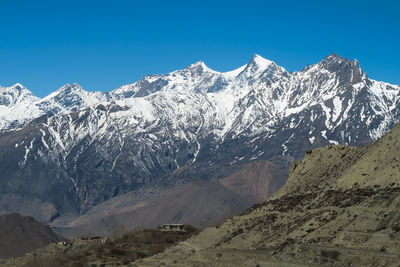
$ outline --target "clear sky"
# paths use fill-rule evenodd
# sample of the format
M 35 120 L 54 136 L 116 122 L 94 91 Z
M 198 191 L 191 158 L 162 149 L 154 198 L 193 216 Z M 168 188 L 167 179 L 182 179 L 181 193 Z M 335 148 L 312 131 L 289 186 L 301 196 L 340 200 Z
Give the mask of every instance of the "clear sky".
M 0 0 L 0 85 L 7 86 L 20 82 L 41 98 L 67 83 L 77 82 L 86 90 L 110 91 L 124 84 L 135 82 L 147 74 L 167 73 L 201 60 L 216 71 L 229 71 L 247 63 L 255 53 L 273 61 L 291 71 L 299 70 L 308 64 L 314 64 L 333 52 L 350 59 L 357 58 L 363 68 L 371 78 L 400 85 L 400 1 L 350 1 L 256 1 L 252 0 L 232 1 L 176 1 L 172 0 L 156 1 L 112 0 L 82 1 L 46 1 Z

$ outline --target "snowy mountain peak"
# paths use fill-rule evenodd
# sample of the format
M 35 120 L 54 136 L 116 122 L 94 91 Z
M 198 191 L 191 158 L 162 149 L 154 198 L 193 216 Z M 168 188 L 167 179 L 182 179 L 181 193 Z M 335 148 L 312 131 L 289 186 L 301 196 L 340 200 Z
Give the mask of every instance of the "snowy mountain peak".
M 20 103 L 30 103 L 30 102 L 38 100 L 40 98 L 35 97 L 32 92 L 25 88 L 22 84 L 17 83 L 9 87 L 1 87 L 0 85 L 0 106 L 5 106 L 11 108 L 15 106 Z M 8 111 L 3 111 L 4 114 Z M 1 121 L 0 124 L 1 126 Z
M 82 87 L 78 84 L 77 83 L 74 83 L 70 84 L 66 84 L 58 89 L 57 92 L 66 92 L 64 91 L 73 92 L 80 92 L 84 91 Z
M 253 57 L 245 67 L 243 71 L 239 75 L 241 79 L 248 80 L 258 80 L 262 81 L 274 79 L 282 76 L 287 76 L 287 72 L 284 68 L 277 65 L 274 62 L 264 58 L 256 54 Z
M 29 95 L 33 96 L 33 93 L 27 89 L 21 84 L 19 83 L 17 83 L 9 87 L 1 87 L 0 85 L 0 92 L 3 92 L 4 95 L 6 92 L 11 93 L 15 95 Z
M 193 72 L 195 72 L 199 74 L 202 74 L 204 72 L 208 72 L 218 74 L 220 73 L 211 69 L 202 61 L 199 61 L 195 63 L 190 65 L 187 69 Z
M 199 110 L 203 108 L 210 110 L 216 109 L 215 113 L 219 119 L 216 134 L 222 136 L 229 131 L 237 132 L 241 129 L 246 129 L 246 123 L 258 114 L 264 114 L 262 118 L 276 119 L 277 114 L 288 116 L 332 98 L 340 94 L 356 94 L 366 86 L 371 87 L 373 82 L 369 81 L 361 69 L 357 60 L 352 61 L 333 53 L 318 63 L 308 67 L 299 72 L 290 73 L 273 62 L 256 54 L 252 58 L 249 63 L 235 70 L 226 72 L 218 72 L 211 69 L 202 61 L 192 64 L 186 68 L 162 75 L 149 75 L 134 83 L 125 85 L 109 93 L 95 92 L 86 92 L 78 83 L 66 84 L 53 93 L 42 99 L 34 97 L 28 98 L 18 98 L 16 93 L 11 97 L 1 92 L 11 87 L 0 87 L 0 103 L 8 109 L 2 114 L 10 114 L 9 118 L 3 115 L 3 122 L 0 122 L 0 128 L 7 128 L 15 121 L 20 125 L 38 116 L 48 113 L 55 114 L 64 114 L 113 101 L 124 101 L 138 105 L 139 101 L 159 107 L 160 112 L 164 112 L 167 106 L 171 107 L 171 114 L 184 122 L 184 114 L 191 114 L 191 108 L 202 103 L 209 103 L 210 106 L 200 106 Z M 376 86 L 370 89 L 374 92 L 387 91 L 387 86 L 383 84 L 381 90 Z M 9 108 L 17 103 L 22 111 L 17 114 Z M 397 105 L 395 92 L 390 91 L 393 106 Z M 246 105 L 255 107 L 247 109 L 245 113 L 241 113 Z M 246 122 L 236 122 L 242 115 Z M 20 84 L 12 86 L 22 88 Z M 154 110 L 153 106 L 147 110 Z M 237 125 L 235 131 L 233 125 Z M 383 102 L 382 106 L 388 105 Z
M 54 92 L 44 98 L 43 100 L 59 99 L 65 96 L 72 95 L 80 95 L 83 93 L 87 93 L 86 91 L 82 89 L 82 88 L 79 84 L 75 83 L 71 84 L 66 84 Z
M 249 63 L 249 65 L 255 65 L 262 69 L 264 69 L 271 65 L 272 64 L 274 64 L 274 62 L 264 58 L 257 54 L 255 54 Z
M 14 88 L 18 90 L 27 90 L 23 85 L 19 83 L 15 83 L 12 87 L 11 85 L 11 88 Z

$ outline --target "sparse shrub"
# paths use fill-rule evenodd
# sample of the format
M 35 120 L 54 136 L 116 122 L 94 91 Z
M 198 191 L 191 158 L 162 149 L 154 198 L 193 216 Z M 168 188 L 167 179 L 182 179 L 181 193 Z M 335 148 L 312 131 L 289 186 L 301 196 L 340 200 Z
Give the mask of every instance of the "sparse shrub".
M 111 253 L 112 255 L 123 256 L 127 254 L 127 251 L 119 249 L 113 248 L 112 250 L 111 248 Z
M 331 259 L 336 261 L 340 255 L 340 252 L 336 250 L 329 251 L 321 250 L 321 255 L 322 257 Z

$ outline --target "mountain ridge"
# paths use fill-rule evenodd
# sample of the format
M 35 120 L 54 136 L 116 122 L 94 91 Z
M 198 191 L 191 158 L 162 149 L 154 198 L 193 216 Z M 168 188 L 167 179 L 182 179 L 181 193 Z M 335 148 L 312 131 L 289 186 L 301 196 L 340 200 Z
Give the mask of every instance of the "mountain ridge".
M 45 100 L 58 104 L 44 106 L 52 111 L 19 125 L 9 131 L 4 130 L 0 137 L 0 160 L 4 165 L 4 172 L 0 174 L 1 188 L 4 198 L 0 200 L 0 210 L 12 211 L 18 204 L 8 205 L 21 197 L 22 192 L 26 192 L 27 199 L 21 202 L 31 205 L 37 217 L 46 222 L 53 222 L 67 215 L 72 217 L 83 214 L 97 204 L 123 194 L 143 190 L 153 191 L 159 193 L 182 184 L 201 179 L 219 179 L 229 176 L 251 162 L 262 160 L 268 160 L 284 173 L 288 172 L 291 161 L 300 159 L 308 149 L 320 146 L 335 144 L 363 145 L 371 142 L 387 132 L 400 118 L 400 87 L 369 79 L 356 62 L 332 55 L 300 72 L 290 73 L 274 63 L 255 57 L 243 68 L 225 77 L 221 74 L 203 71 L 201 62 L 197 67 L 172 72 L 168 74 L 147 76 L 137 82 L 112 91 L 112 101 L 100 102 L 109 96 L 104 93 L 84 93 L 78 85 L 66 87 Z M 55 99 L 61 92 L 68 92 L 65 98 Z M 35 181 L 43 188 L 32 185 L 33 190 L 26 186 Z

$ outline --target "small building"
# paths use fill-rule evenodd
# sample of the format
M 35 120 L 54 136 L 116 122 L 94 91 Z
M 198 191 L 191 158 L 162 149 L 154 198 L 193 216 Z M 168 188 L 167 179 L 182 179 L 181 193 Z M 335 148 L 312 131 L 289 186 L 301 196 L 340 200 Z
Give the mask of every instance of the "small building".
M 103 244 L 107 242 L 108 240 L 108 238 L 107 237 L 93 236 L 84 236 L 86 237 L 81 237 L 73 239 L 72 242 L 72 243 L 79 242 L 96 243 L 100 243 Z
M 164 224 L 159 228 L 163 231 L 170 231 L 185 232 L 185 229 L 184 224 Z

